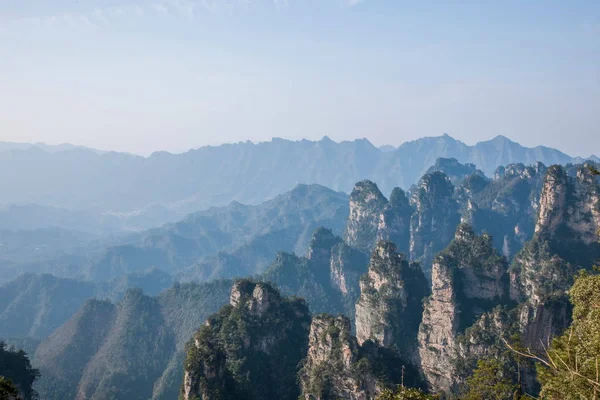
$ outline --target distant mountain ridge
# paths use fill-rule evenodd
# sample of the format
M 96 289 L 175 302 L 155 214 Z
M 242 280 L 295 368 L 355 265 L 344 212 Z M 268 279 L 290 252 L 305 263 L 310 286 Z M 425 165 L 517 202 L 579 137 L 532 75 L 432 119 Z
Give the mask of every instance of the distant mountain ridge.
M 582 158 L 574 158 L 560 151 L 545 147 L 526 148 L 502 136 L 470 146 L 447 135 L 438 137 L 427 137 L 405 143 L 396 149 L 388 147 L 378 148 L 365 139 L 337 143 L 326 137 L 319 141 L 293 141 L 276 138 L 269 142 L 257 143 L 248 142 L 204 147 L 179 154 L 156 152 L 147 158 L 123 153 L 109 152 L 100 154 L 90 149 L 72 148 L 67 151 L 51 151 L 35 146 L 20 150 L 0 151 L 0 188 L 3 194 L 2 204 L 36 204 L 71 209 L 93 209 L 101 212 L 130 213 L 152 206 L 165 208 L 181 215 L 209 207 L 227 204 L 233 200 L 246 204 L 256 204 L 271 198 L 300 184 L 318 184 L 348 193 L 356 182 L 365 179 L 378 182 L 381 190 L 387 194 L 396 186 L 406 189 L 416 182 L 439 157 L 454 158 L 461 163 L 471 163 L 491 177 L 497 166 L 515 163 L 533 164 L 538 161 L 548 165 L 581 162 Z
M 69 143 L 63 143 L 55 145 L 51 145 L 41 142 L 32 143 L 22 142 L 12 142 L 0 141 L 0 152 L 10 151 L 15 150 L 26 150 L 35 147 L 51 153 L 71 150 L 76 149 L 85 149 L 100 154 L 106 153 L 106 151 L 96 149 L 83 146 L 74 145 Z

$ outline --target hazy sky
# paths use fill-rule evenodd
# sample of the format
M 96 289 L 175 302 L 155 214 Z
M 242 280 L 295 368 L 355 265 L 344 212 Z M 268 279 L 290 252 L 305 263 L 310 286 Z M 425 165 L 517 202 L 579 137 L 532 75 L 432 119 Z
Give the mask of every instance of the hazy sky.
M 62 142 L 147 154 L 155 150 L 181 151 L 207 144 L 247 140 L 262 141 L 274 137 L 320 139 L 324 134 L 336 140 L 366 137 L 376 144 L 399 144 L 403 141 L 447 133 L 470 144 L 502 134 L 523 144 L 555 146 L 573 155 L 600 154 L 600 1 L 511 0 L 463 2 L 375 0 L 0 0 L 0 140 Z

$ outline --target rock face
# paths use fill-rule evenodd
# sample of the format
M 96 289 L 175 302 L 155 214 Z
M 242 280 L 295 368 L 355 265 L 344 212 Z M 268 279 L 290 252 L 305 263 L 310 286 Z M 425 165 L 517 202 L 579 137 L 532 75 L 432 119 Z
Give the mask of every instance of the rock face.
M 396 351 L 379 346 L 370 340 L 359 346 L 356 338 L 351 333 L 350 320 L 343 316 L 320 315 L 313 318 L 309 336 L 309 349 L 298 376 L 302 392 L 301 398 L 308 400 L 370 400 L 375 398 L 386 388 L 393 388 L 402 383 L 411 387 L 422 387 L 422 382 L 418 370 L 401 358 Z
M 388 202 L 375 183 L 365 180 L 357 183 L 350 195 L 350 213 L 344 234 L 344 239 L 348 245 L 364 252 L 369 253 L 375 244 L 377 237 L 377 231 L 379 227 L 380 216 L 386 207 Z
M 359 295 L 359 285 L 360 277 L 365 273 L 368 263 L 368 259 L 366 255 L 354 249 L 343 243 L 339 243 L 331 249 L 330 266 L 330 278 L 333 288 L 338 291 L 354 305 Z
M 315 263 L 324 264 L 329 264 L 331 256 L 331 251 L 333 247 L 343 242 L 342 239 L 334 235 L 331 230 L 321 227 L 314 232 L 312 236 L 307 254 L 307 258 Z
M 447 176 L 439 171 L 424 175 L 412 195 L 411 200 L 416 209 L 411 219 L 410 257 L 412 261 L 420 261 L 427 277 L 429 276 L 434 255 L 448 245 L 452 239 L 456 227 L 460 222 L 459 206 L 454 197 L 454 188 Z
M 377 242 L 384 241 L 390 241 L 396 244 L 398 251 L 408 255 L 410 242 L 410 220 L 414 210 L 410 204 L 405 192 L 399 188 L 395 188 L 392 192 L 389 202 L 379 217 L 379 221 L 377 233 Z
M 476 236 L 470 226 L 464 224 L 459 227 L 451 244 L 435 258 L 432 273 L 432 293 L 425 303 L 425 308 L 418 336 L 420 357 L 422 370 L 431 389 L 435 391 L 449 392 L 457 382 L 458 376 L 456 358 L 461 355 L 458 344 L 458 337 L 497 305 L 504 303 L 508 300 L 509 285 L 506 260 L 496 252 L 488 235 Z
M 540 200 L 539 215 L 535 229 L 536 233 L 543 233 L 552 238 L 574 238 L 588 245 L 598 242 L 598 229 L 600 225 L 600 192 L 597 179 L 586 166 L 575 166 L 569 170 L 559 166 L 552 166 L 548 170 L 544 181 Z
M 365 400 L 372 399 L 381 392 L 380 386 L 371 372 L 358 364 L 360 355 L 358 343 L 351 333 L 350 320 L 342 316 L 335 317 L 327 315 L 321 315 L 313 318 L 309 336 L 309 350 L 299 375 L 303 398 L 307 400 L 346 399 L 351 400 Z
M 397 253 L 395 245 L 390 242 L 379 242 L 372 254 L 367 274 L 362 277 L 360 282 L 361 292 L 360 298 L 356 305 L 356 329 L 358 342 L 362 344 L 368 340 L 384 347 L 396 347 L 405 359 L 414 359 L 417 345 L 415 341 L 422 314 L 422 301 L 428 294 L 428 282 L 418 264 L 410 264 L 404 255 Z
M 261 278 L 262 280 L 275 283 L 285 295 L 293 295 L 306 298 L 313 313 L 342 313 L 354 317 L 354 306 L 359 296 L 359 278 L 367 271 L 368 257 L 358 250 L 351 248 L 329 230 L 324 228 L 318 228 L 313 235 L 306 257 L 299 257 L 293 254 L 279 253 L 276 260 Z
M 480 170 L 478 170 L 474 164 L 470 163 L 460 164 L 456 158 L 438 158 L 435 163 L 425 173 L 430 174 L 438 171 L 443 173 L 449 178 L 453 185 L 457 186 L 467 177 L 476 174 L 484 177 L 484 173 Z
M 232 289 L 230 305 L 226 306 L 217 314 L 209 318 L 205 324 L 196 334 L 188 346 L 181 397 L 186 400 L 223 398 L 228 399 L 242 398 L 247 399 L 297 399 L 300 393 L 296 381 L 296 372 L 298 364 L 306 354 L 308 347 L 308 332 L 311 319 L 305 301 L 283 298 L 271 285 L 247 280 L 236 281 Z
M 597 232 L 600 227 L 600 193 L 597 179 L 586 166 L 563 167 L 553 166 L 548 169 L 544 179 L 539 200 L 539 215 L 535 228 L 535 236 L 516 256 L 511 267 L 511 297 L 522 303 L 519 310 L 519 321 L 524 345 L 534 349 L 540 349 L 554 337 L 567 327 L 570 322 L 571 309 L 567 297 L 567 293 L 578 270 L 582 268 L 589 269 L 600 255 Z
M 546 168 L 543 164 L 539 163 L 533 166 L 526 166 L 522 164 L 515 164 L 498 168 L 492 181 L 477 175 L 473 175 L 465 179 L 462 185 L 457 189 L 459 200 L 463 205 L 463 221 L 473 226 L 476 232 L 487 232 L 492 235 L 494 246 L 501 251 L 504 256 L 511 259 L 533 235 L 538 211 L 540 191 Z

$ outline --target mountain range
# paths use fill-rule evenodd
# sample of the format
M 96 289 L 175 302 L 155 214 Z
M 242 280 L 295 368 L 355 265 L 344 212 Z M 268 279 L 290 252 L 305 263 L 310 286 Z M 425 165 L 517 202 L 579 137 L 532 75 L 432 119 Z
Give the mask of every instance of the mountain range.
M 267 398 L 283 388 L 272 385 L 279 379 L 291 382 L 284 396 L 310 398 L 370 398 L 400 382 L 400 365 L 406 365 L 410 384 L 445 394 L 463 387 L 480 357 L 492 357 L 508 365 L 507 376 L 515 376 L 512 361 L 501 353 L 501 341 L 516 334 L 531 350 L 559 335 L 571 322 L 571 310 L 566 296 L 579 268 L 590 270 L 600 251 L 595 235 L 600 225 L 598 181 L 593 169 L 571 163 L 581 161 L 549 148 L 526 149 L 501 137 L 469 147 L 447 136 L 411 142 L 397 148 L 378 149 L 365 141 L 335 143 L 326 138 L 318 142 L 277 140 L 256 145 L 248 143 L 211 148 L 216 152 L 246 150 L 252 164 L 215 169 L 215 176 L 225 172 L 239 178 L 272 157 L 275 145 L 286 149 L 257 181 L 235 183 L 241 194 L 247 187 L 248 205 L 232 199 L 227 205 L 203 209 L 196 201 L 180 207 L 152 202 L 151 209 L 170 210 L 177 222 L 129 233 L 122 223 L 97 216 L 141 216 L 140 210 L 117 213 L 96 208 L 74 208 L 70 205 L 44 204 L 9 205 L 0 214 L 0 281 L 17 278 L 0 286 L 0 338 L 29 351 L 43 378 L 35 386 L 47 399 L 168 399 L 180 392 L 191 400 L 208 390 L 223 394 L 246 393 L 251 398 Z M 81 154 L 100 159 L 117 153 L 97 154 L 83 148 L 52 151 L 32 149 L 0 151 L 0 165 L 5 155 L 36 153 L 48 158 Z M 356 175 L 362 177 L 342 192 L 317 184 L 294 184 L 292 189 L 271 195 L 264 193 L 294 179 L 332 180 L 337 186 Z M 535 394 L 535 371 L 529 366 L 518 367 L 519 385 Z M 257 380 L 252 364 L 244 361 L 256 357 L 265 368 L 283 368 Z M 293 356 L 277 340 L 291 334 L 298 345 Z M 532 165 L 495 163 L 508 158 L 530 160 Z M 153 160 L 121 154 L 125 175 L 132 159 Z M 167 186 L 184 177 L 184 171 L 175 178 L 163 174 Z M 181 155 L 161 154 L 168 161 L 190 156 L 191 152 Z M 439 152 L 458 156 L 427 161 Z M 145 188 L 160 196 L 160 184 Z M 289 171 L 281 163 L 284 157 L 294 165 Z M 206 376 L 223 377 L 206 386 Z M 193 206 L 194 212 L 182 217 L 176 216 Z M 313 154 L 300 169 L 295 163 Z M 370 174 L 380 177 L 376 183 L 363 177 Z M 278 353 L 291 358 L 279 365 Z M 193 334 L 208 319 L 210 327 Z M 546 167 L 539 158 L 561 165 Z M 262 148 L 264 157 L 258 159 L 254 149 Z M 305 300 L 285 299 L 279 296 L 298 296 Z M 304 356 L 298 376 L 294 370 Z M 321 171 L 310 177 L 311 167 Z
M 544 147 L 526 148 L 502 136 L 470 146 L 447 135 L 437 137 L 427 137 L 405 143 L 397 148 L 377 148 L 366 139 L 336 143 L 325 136 L 321 141 L 275 139 L 257 144 L 250 142 L 203 147 L 180 154 L 157 152 L 148 157 L 112 152 L 103 153 L 85 148 L 62 146 L 58 149 L 38 146 L 4 146 L 5 150 L 0 152 L 0 188 L 3 194 L 2 205 L 34 204 L 74 210 L 91 210 L 103 214 L 119 215 L 146 214 L 162 223 L 176 220 L 189 213 L 212 206 L 224 205 L 234 200 L 246 204 L 257 204 L 293 188 L 298 184 L 319 184 L 338 191 L 349 192 L 357 181 L 365 179 L 376 181 L 385 194 L 397 186 L 407 189 L 417 181 L 439 157 L 455 158 L 461 163 L 471 163 L 490 177 L 498 166 L 514 163 L 532 164 L 539 161 L 547 165 L 574 163 L 583 161 L 551 148 Z
M 395 188 L 388 200 L 373 182 L 358 181 L 348 200 L 349 211 L 342 238 L 323 228 L 315 229 L 304 257 L 280 251 L 265 272 L 253 276 L 253 281 L 214 280 L 209 282 L 179 284 L 153 297 L 131 289 L 119 301 L 87 300 L 78 311 L 38 345 L 31 345 L 34 366 L 43 374 L 36 387 L 47 399 L 166 399 L 175 397 L 180 387 L 185 399 L 237 396 L 230 393 L 249 393 L 251 399 L 269 398 L 271 391 L 287 390 L 286 398 L 343 398 L 351 399 L 372 398 L 403 381 L 439 393 L 459 393 L 480 359 L 495 359 L 506 365 L 506 379 L 530 393 L 536 393 L 534 368 L 529 364 L 519 364 L 507 354 L 502 340 L 522 340 L 522 345 L 535 350 L 563 331 L 571 321 L 571 311 L 566 295 L 580 268 L 590 271 L 600 251 L 594 235 L 600 225 L 598 181 L 585 166 L 559 167 L 511 165 L 499 169 L 492 180 L 453 160 L 440 160 L 409 194 Z M 15 297 L 12 321 L 26 302 Z M 269 374 L 257 374 L 252 360 L 269 370 Z M 452 171 L 459 184 L 455 187 L 443 170 Z M 289 336 L 298 346 L 280 346 Z M 58 293 L 34 289 L 48 296 L 59 298 Z M 284 387 L 277 386 L 280 379 L 290 383 Z M 305 298 L 283 299 L 279 294 Z M 407 249 L 408 254 L 398 253 L 398 248 Z M 347 317 L 329 317 L 325 313 Z

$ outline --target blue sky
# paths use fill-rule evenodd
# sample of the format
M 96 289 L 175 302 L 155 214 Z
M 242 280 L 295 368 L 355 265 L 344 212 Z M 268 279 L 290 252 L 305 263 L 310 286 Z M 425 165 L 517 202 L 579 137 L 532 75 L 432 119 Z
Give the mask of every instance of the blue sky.
M 503 1 L 477 2 L 361 0 L 1 0 L 0 13 L 0 140 L 62 142 L 147 154 L 155 150 L 182 151 L 203 145 L 245 140 L 262 141 L 275 137 L 320 139 L 324 134 L 336 140 L 366 137 L 376 144 L 397 144 L 423 136 L 449 134 L 470 144 L 502 134 L 529 146 L 541 144 L 557 147 L 575 156 L 600 152 L 600 1 Z

